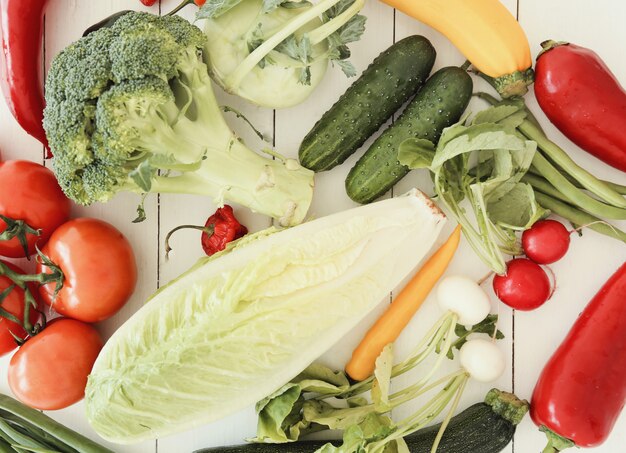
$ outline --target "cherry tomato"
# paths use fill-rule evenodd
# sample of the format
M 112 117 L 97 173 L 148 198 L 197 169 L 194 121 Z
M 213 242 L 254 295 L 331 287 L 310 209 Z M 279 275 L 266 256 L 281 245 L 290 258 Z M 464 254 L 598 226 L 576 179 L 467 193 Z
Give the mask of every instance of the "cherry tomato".
M 70 406 L 83 398 L 88 376 L 103 345 L 103 341 L 93 326 L 78 321 L 65 318 L 56 318 L 43 331 L 28 340 L 12 357 L 8 369 L 8 383 L 14 395 L 21 401 L 31 407 L 42 410 L 56 410 Z
M 570 245 L 570 234 L 563 224 L 557 221 L 548 219 L 536 222 L 531 228 L 523 232 L 522 237 L 522 247 L 527 257 L 538 264 L 549 264 L 557 261 L 565 255 Z
M 26 338 L 27 334 L 22 325 L 0 315 L 0 356 L 4 355 L 16 348 L 17 344 L 13 336 L 14 335 L 22 339 Z M 17 286 L 14 286 L 4 299 L 0 300 L 1 308 L 10 314 L 16 317 L 23 323 L 24 317 L 24 306 L 25 302 L 23 290 Z M 0 295 L 14 284 L 7 276 L 0 275 Z M 3 265 L 20 274 L 24 274 L 23 270 L 17 266 L 7 262 L 1 261 Z M 31 308 L 29 318 L 31 323 L 35 323 L 38 318 L 38 312 L 33 308 Z M 35 285 L 29 285 L 30 292 L 37 302 L 38 294 Z
M 0 163 L 0 214 L 13 220 L 23 221 L 34 230 L 41 230 L 40 237 L 28 232 L 25 237 L 29 256 L 35 252 L 35 243 L 41 248 L 55 229 L 69 218 L 71 203 L 61 190 L 52 172 L 41 165 L 30 161 L 8 161 Z M 7 240 L 0 240 L 0 256 L 15 258 L 26 256 L 24 250 L 17 237 Z M 0 234 L 6 231 L 7 224 L 0 218 Z
M 63 287 L 54 298 L 55 283 L 49 283 L 40 287 L 40 293 L 44 302 L 49 305 L 58 313 L 84 322 L 99 322 L 112 316 L 124 305 L 133 293 L 137 279 L 137 269 L 133 251 L 127 239 L 113 226 L 103 221 L 90 218 L 81 218 L 68 221 L 55 231 L 42 251 L 47 257 L 61 269 L 64 275 Z M 52 272 L 48 267 L 40 263 L 37 272 Z
M 550 281 L 546 273 L 537 263 L 525 258 L 512 259 L 507 264 L 507 271 L 505 275 L 496 275 L 493 280 L 493 288 L 498 298 L 507 305 L 515 309 L 523 311 L 528 311 L 537 308 L 547 301 L 551 295 L 551 288 Z

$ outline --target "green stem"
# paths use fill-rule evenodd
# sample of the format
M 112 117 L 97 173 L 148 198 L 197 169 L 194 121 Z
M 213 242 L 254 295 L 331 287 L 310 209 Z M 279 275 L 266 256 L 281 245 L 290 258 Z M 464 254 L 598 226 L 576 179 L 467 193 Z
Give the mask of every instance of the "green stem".
M 182 229 L 193 229 L 201 231 L 207 234 L 210 238 L 214 233 L 214 226 L 210 226 L 186 225 L 180 225 L 171 230 L 166 236 L 165 241 L 165 255 L 167 259 L 172 249 L 169 243 L 171 236 L 176 232 Z
M 194 3 L 194 0 L 185 0 L 175 8 L 166 14 L 164 15 L 166 16 L 170 16 L 174 15 L 188 5 Z
M 591 197 L 577 188 L 564 177 L 540 152 L 534 154 L 532 164 L 542 175 L 546 179 L 555 187 L 572 203 L 578 206 L 588 212 L 599 217 L 604 217 L 612 219 L 626 219 L 626 209 L 619 208 L 605 204 Z M 624 198 L 618 194 L 619 198 Z
M 437 435 L 434 441 L 431 449 L 431 453 L 436 453 L 440 442 L 446 429 L 458 406 L 465 387 L 468 379 L 467 374 L 462 381 L 460 386 L 456 392 L 456 395 L 450 408 L 438 431 Z
M 626 243 L 626 232 L 625 232 L 598 218 L 580 210 L 573 206 L 544 193 L 539 189 L 535 191 L 536 200 L 539 204 L 553 213 L 577 225 L 585 225 L 589 228 L 599 233 L 619 240 Z
M 307 33 L 308 34 L 311 45 L 315 45 L 320 43 L 326 39 L 344 25 L 363 8 L 365 4 L 365 0 L 355 0 L 349 8 L 339 15 L 315 29 Z
M 276 47 L 283 41 L 303 26 L 337 4 L 341 0 L 322 0 L 311 8 L 300 14 L 282 27 L 281 30 L 270 37 L 246 57 L 226 80 L 225 85 L 231 90 L 236 90 L 248 73 Z

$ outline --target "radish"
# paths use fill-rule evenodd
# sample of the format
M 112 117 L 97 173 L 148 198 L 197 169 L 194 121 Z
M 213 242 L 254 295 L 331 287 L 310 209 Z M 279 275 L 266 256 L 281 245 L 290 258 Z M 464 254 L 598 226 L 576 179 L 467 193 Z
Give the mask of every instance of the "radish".
M 493 281 L 493 289 L 499 299 L 507 305 L 515 309 L 523 311 L 527 311 L 535 309 L 544 304 L 550 297 L 552 292 L 550 281 L 546 273 L 537 263 L 525 258 L 512 259 L 507 264 L 507 272 L 503 275 L 495 275 Z
M 525 255 L 537 264 L 549 264 L 557 261 L 565 255 L 570 245 L 570 231 L 567 230 L 564 225 L 557 221 L 548 219 L 536 222 L 532 227 L 522 233 L 522 245 Z
M 504 355 L 500 349 L 496 346 L 494 340 L 478 339 L 473 339 L 468 341 L 461 347 L 459 355 L 460 362 L 462 366 L 470 375 L 474 379 L 480 382 L 490 382 L 495 380 L 501 376 L 505 369 L 505 360 Z
M 489 314 L 491 306 L 488 296 L 480 286 L 473 280 L 464 276 L 450 276 L 443 279 L 439 284 L 436 292 L 437 298 L 440 308 L 445 311 L 449 311 L 456 314 L 458 318 L 457 322 L 466 326 L 478 324 L 481 321 Z

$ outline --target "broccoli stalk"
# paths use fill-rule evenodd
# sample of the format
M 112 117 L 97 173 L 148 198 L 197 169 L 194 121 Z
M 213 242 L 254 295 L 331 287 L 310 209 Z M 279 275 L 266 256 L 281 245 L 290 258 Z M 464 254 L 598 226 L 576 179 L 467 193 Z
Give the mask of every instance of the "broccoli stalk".
M 97 31 L 65 50 L 54 60 L 47 82 L 47 104 L 44 124 L 55 155 L 53 166 L 60 184 L 68 196 L 79 203 L 105 202 L 120 191 L 200 194 L 212 197 L 216 203 L 235 202 L 277 219 L 282 226 L 297 224 L 304 219 L 312 198 L 313 174 L 291 159 L 269 159 L 250 150 L 238 139 L 225 122 L 214 95 L 207 67 L 201 57 L 201 51 L 206 39 L 200 31 L 183 19 L 175 17 L 162 18 L 145 13 L 129 13 L 118 20 L 111 29 Z M 89 58 L 98 56 L 101 69 L 80 73 Z

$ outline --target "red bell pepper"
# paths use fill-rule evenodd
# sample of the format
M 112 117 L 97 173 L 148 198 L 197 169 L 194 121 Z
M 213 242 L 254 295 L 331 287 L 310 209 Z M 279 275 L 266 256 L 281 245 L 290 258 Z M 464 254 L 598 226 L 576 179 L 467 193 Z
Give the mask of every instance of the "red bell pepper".
M 166 254 L 170 252 L 169 239 L 173 233 L 181 229 L 194 229 L 202 231 L 201 240 L 202 247 L 206 255 L 210 256 L 225 249 L 228 243 L 240 238 L 248 233 L 248 229 L 237 220 L 234 214 L 232 207 L 228 205 L 224 205 L 208 218 L 204 226 L 188 225 L 179 226 L 170 231 L 166 237 L 165 244 Z
M 535 387 L 531 403 L 531 418 L 548 435 L 549 443 L 544 452 L 560 451 L 570 446 L 591 447 L 599 445 L 607 439 L 626 401 L 626 261 L 611 277 L 594 297 L 577 320 L 568 335 L 546 365 Z
M 24 130 L 45 145 L 50 158 L 46 136 L 42 125 L 44 105 L 43 89 L 39 77 L 42 68 L 41 51 L 42 46 L 43 14 L 46 0 L 0 0 L 1 47 L 0 58 L 0 84 L 9 107 L 14 117 Z
M 612 166 L 626 172 L 626 92 L 614 75 L 597 54 L 591 50 L 572 44 L 547 41 L 542 44 L 544 51 L 538 56 L 535 72 L 535 93 L 539 104 L 552 123 L 565 135 L 583 149 Z

